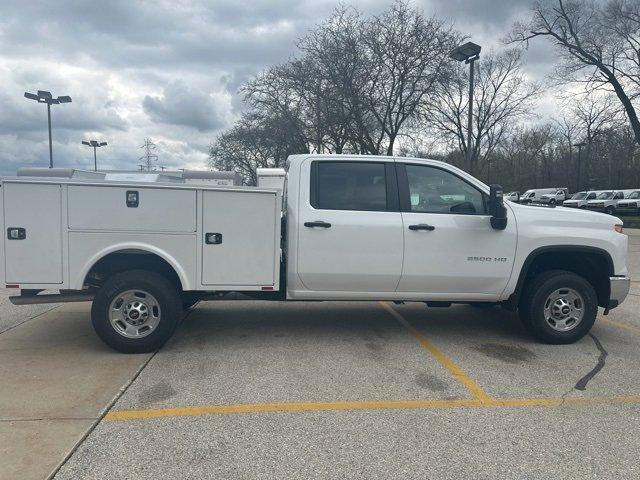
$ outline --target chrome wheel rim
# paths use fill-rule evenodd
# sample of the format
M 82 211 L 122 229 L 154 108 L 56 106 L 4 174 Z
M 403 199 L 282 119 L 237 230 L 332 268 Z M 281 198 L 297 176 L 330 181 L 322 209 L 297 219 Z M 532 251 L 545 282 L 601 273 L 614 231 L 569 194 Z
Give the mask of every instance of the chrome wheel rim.
M 576 291 L 569 288 L 560 288 L 551 293 L 547 298 L 544 304 L 544 317 L 548 326 L 557 331 L 562 332 L 569 331 L 577 327 L 583 319 L 585 307 L 583 297 Z
M 109 311 L 109 318 L 112 328 L 120 335 L 127 338 L 141 338 L 150 334 L 155 330 L 159 323 L 161 318 L 161 311 L 159 303 L 154 296 L 149 293 L 142 290 L 128 290 L 117 295 L 110 304 Z

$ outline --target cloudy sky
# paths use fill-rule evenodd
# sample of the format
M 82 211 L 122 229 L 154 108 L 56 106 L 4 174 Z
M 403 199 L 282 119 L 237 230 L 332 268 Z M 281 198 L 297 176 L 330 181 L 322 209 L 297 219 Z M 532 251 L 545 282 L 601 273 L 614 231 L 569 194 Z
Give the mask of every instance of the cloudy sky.
M 53 107 L 54 165 L 92 168 L 92 149 L 81 145 L 82 139 L 98 139 L 110 143 L 99 151 L 100 168 L 137 169 L 143 139 L 150 136 L 156 144 L 160 163 L 170 168 L 206 168 L 207 147 L 219 132 L 231 125 L 243 106 L 237 91 L 239 85 L 268 65 L 283 61 L 295 53 L 295 41 L 309 29 L 326 18 L 338 4 L 338 0 L 170 0 L 164 1 L 130 0 L 83 1 L 79 0 L 33 1 L 19 2 L 4 0 L 0 2 L 0 174 L 13 174 L 19 166 L 48 166 L 46 108 L 23 97 L 24 91 L 49 90 L 55 95 L 71 95 L 73 103 Z M 525 17 L 531 0 L 414 0 L 425 12 L 454 22 L 457 28 L 485 48 L 500 48 L 500 40 L 515 19 Z M 553 50 L 540 42 L 527 53 L 527 69 L 532 78 L 542 79 L 553 63 Z M 366 13 L 376 14 L 388 7 L 391 0 L 345 1 Z

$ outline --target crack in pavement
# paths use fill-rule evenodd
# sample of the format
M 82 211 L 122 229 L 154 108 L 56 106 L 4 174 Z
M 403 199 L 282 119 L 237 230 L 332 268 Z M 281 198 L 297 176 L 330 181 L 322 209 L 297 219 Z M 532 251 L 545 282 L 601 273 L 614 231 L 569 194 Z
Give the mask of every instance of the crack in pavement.
M 566 397 L 576 388 L 574 387 L 573 387 L 561 395 L 561 399 L 560 406 L 564 406 L 566 399 Z
M 597 363 L 593 369 L 584 376 L 576 383 L 574 388 L 577 390 L 584 391 L 586 388 L 587 384 L 605 365 L 606 357 L 608 356 L 608 352 L 604 348 L 601 343 L 594 334 L 590 333 L 589 335 L 593 340 L 600 353 Z

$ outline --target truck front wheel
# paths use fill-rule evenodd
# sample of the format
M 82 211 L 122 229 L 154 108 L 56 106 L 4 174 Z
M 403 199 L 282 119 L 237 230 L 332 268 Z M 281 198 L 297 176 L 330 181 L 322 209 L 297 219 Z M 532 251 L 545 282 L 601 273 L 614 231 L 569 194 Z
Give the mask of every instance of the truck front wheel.
M 575 342 L 587 334 L 594 324 L 597 314 L 598 305 L 597 298 L 594 288 L 582 277 L 571 272 L 559 270 L 542 272 L 526 286 L 520 304 L 519 313 L 523 322 L 531 333 L 544 342 L 552 344 L 567 344 Z
M 175 286 L 163 276 L 154 272 L 139 270 L 132 270 L 116 274 L 107 280 L 96 295 L 93 301 L 91 314 L 93 327 L 100 338 L 110 347 L 123 353 L 142 353 L 154 351 L 163 345 L 173 334 L 182 316 L 182 301 Z

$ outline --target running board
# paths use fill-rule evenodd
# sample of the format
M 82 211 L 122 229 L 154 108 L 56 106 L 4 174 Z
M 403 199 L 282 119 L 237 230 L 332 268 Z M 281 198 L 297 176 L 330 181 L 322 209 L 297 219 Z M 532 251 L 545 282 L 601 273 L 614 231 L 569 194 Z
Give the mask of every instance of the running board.
M 95 293 L 81 293 L 45 294 L 43 295 L 28 295 L 10 296 L 9 299 L 13 305 L 27 305 L 36 304 L 59 303 L 68 303 L 92 301 L 95 297 Z

